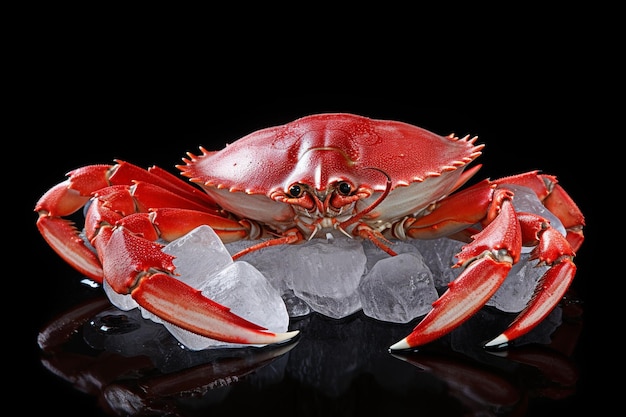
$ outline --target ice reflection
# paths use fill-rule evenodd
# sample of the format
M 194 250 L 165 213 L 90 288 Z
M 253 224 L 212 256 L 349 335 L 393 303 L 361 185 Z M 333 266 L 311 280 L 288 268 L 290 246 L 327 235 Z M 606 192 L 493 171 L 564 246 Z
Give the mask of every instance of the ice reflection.
M 574 394 L 579 377 L 577 367 L 572 356 L 581 327 L 580 306 L 570 303 L 556 309 L 548 319 L 509 350 L 493 353 L 481 348 L 482 343 L 510 322 L 512 315 L 486 308 L 451 334 L 417 351 L 391 355 L 387 350 L 389 345 L 407 334 L 416 323 L 392 324 L 375 321 L 359 312 L 340 321 L 314 314 L 291 322 L 290 328 L 302 330 L 296 342 L 276 347 L 190 351 L 181 346 L 163 327 L 143 318 L 137 310 L 123 312 L 110 306 L 106 298 L 97 298 L 78 306 L 52 322 L 39 335 L 43 366 L 81 391 L 93 395 L 104 412 L 111 415 L 161 415 L 193 416 L 207 413 L 254 413 L 265 407 L 277 407 L 298 415 L 348 415 L 406 413 L 439 416 L 503 416 L 522 415 L 533 399 L 558 401 Z

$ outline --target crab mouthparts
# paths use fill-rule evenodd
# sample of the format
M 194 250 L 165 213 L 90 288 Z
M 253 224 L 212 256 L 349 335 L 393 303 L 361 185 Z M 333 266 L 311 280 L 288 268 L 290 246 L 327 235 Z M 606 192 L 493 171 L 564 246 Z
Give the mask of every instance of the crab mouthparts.
M 351 238 L 354 237 L 340 226 L 344 223 L 341 218 L 338 217 L 341 213 L 335 213 L 331 216 L 313 216 L 309 213 L 305 211 L 307 214 L 303 216 L 298 216 L 298 222 L 302 225 L 306 225 L 306 227 L 300 229 L 304 231 L 308 231 L 308 236 L 307 240 L 311 240 L 321 231 L 325 230 L 327 231 L 338 230 L 345 235 Z

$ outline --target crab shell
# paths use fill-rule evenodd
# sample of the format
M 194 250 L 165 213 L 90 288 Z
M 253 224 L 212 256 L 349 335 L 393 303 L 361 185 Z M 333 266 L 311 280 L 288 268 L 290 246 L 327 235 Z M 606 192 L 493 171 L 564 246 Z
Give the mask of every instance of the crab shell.
M 445 197 L 457 184 L 465 166 L 480 155 L 483 145 L 475 145 L 476 137 L 459 139 L 453 135 L 441 136 L 413 125 L 395 121 L 380 120 L 344 113 L 330 113 L 304 117 L 287 124 L 256 131 L 226 146 L 223 150 L 212 152 L 200 147 L 202 154 L 198 156 L 190 154 L 185 165 L 178 166 L 184 176 L 197 183 L 224 209 L 242 218 L 259 221 L 280 231 L 295 227 L 299 208 L 297 204 L 284 204 L 294 200 L 290 195 L 290 187 L 297 185 L 315 195 L 318 202 L 325 202 L 332 195 L 338 195 L 339 183 L 349 183 L 351 192 L 359 194 L 350 207 L 321 211 L 303 216 L 330 217 L 359 212 L 375 202 L 391 183 L 389 194 L 362 221 L 374 228 L 382 229 L 391 222 L 409 215 L 417 215 L 432 203 Z

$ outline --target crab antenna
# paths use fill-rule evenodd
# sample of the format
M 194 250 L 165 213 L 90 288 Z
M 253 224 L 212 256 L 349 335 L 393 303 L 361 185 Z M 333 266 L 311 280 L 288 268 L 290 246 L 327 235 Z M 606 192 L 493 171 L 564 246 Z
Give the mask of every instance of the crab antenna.
M 375 201 L 369 206 L 349 219 L 339 225 L 339 228 L 342 229 L 351 225 L 358 221 L 368 213 L 378 206 L 388 195 L 391 190 L 392 185 L 390 176 L 385 172 L 378 168 L 372 167 L 366 167 L 363 169 L 368 169 L 377 170 L 387 177 L 386 187 L 384 191 L 379 198 Z

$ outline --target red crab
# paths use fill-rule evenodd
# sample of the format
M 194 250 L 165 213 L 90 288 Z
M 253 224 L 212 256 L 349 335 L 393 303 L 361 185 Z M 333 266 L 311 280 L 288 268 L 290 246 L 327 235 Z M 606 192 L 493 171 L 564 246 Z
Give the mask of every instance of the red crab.
M 573 259 L 583 240 L 584 215 L 554 177 L 534 171 L 495 180 L 483 180 L 470 187 L 460 189 L 481 167 L 465 168 L 480 155 L 484 145 L 476 143 L 477 137 L 442 136 L 403 122 L 379 120 L 343 113 L 309 115 L 287 124 L 256 131 L 216 152 L 200 148 L 200 155 L 189 154 L 177 168 L 198 188 L 156 166 L 146 170 L 119 159 L 114 165 L 90 165 L 70 171 L 67 179 L 47 191 L 36 204 L 38 230 L 51 247 L 76 270 L 101 283 L 104 279 L 119 294 L 131 294 L 140 306 L 169 322 L 200 335 L 227 342 L 269 344 L 291 339 L 297 332 L 273 333 L 236 315 L 175 278 L 173 257 L 162 252 L 160 241 L 171 241 L 202 225 L 210 225 L 225 243 L 243 239 L 264 239 L 233 256 L 237 258 L 272 245 L 295 244 L 331 233 L 341 233 L 357 239 L 367 239 L 394 257 L 392 239 L 431 239 L 446 236 L 468 242 L 457 255 L 457 266 L 465 269 L 408 336 L 390 347 L 392 351 L 426 344 L 450 332 L 482 308 L 503 282 L 512 266 L 519 260 L 522 246 L 532 246 L 531 258 L 550 267 L 539 282 L 535 295 L 507 330 L 485 345 L 489 347 L 502 345 L 530 331 L 554 309 L 569 287 L 577 271 Z M 537 214 L 515 211 L 512 202 L 515 193 L 510 185 L 528 187 L 562 223 L 566 231 L 565 236 L 552 227 L 549 220 Z M 84 239 L 67 217 L 91 202 L 85 214 Z

